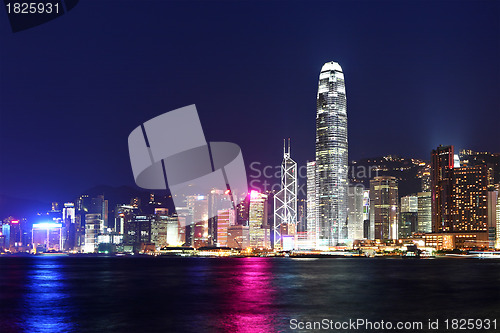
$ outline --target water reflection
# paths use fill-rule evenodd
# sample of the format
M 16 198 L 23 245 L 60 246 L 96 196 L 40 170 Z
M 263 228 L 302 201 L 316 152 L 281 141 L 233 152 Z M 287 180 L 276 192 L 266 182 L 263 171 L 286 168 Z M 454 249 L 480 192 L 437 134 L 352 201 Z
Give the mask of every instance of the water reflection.
M 28 274 L 26 281 L 26 292 L 23 299 L 24 306 L 23 321 L 22 325 L 25 332 L 74 332 L 74 327 L 71 315 L 74 310 L 65 280 L 65 275 L 61 258 L 49 258 L 41 257 L 36 260 Z
M 273 327 L 275 323 L 277 309 L 273 306 L 274 298 L 276 291 L 273 287 L 271 279 L 274 274 L 271 270 L 272 264 L 270 258 L 253 258 L 243 258 L 238 261 L 238 264 L 233 266 L 233 272 L 231 282 L 224 287 L 231 303 L 231 308 L 222 320 L 224 327 L 224 331 L 228 331 L 244 333 L 249 332 L 272 332 L 276 330 Z

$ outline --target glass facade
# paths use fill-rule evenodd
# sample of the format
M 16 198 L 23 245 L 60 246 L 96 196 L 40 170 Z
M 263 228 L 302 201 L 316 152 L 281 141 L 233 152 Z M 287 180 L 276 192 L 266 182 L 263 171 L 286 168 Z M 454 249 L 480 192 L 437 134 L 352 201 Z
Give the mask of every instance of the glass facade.
M 317 97 L 316 138 L 317 190 L 317 212 L 318 223 L 317 246 L 321 247 L 336 245 L 343 242 L 347 237 L 347 229 L 346 222 L 347 218 L 348 156 L 347 121 L 346 99 L 344 75 L 339 64 L 335 62 L 328 62 L 323 65 L 320 75 Z

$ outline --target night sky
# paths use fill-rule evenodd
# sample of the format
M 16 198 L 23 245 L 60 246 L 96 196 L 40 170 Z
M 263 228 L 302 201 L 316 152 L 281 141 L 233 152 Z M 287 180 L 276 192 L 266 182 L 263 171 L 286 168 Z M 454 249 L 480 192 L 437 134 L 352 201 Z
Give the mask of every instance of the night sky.
M 73 10 L 54 20 L 28 30 L 12 33 L 5 10 L 0 13 L 0 194 L 43 201 L 70 200 L 88 188 L 101 184 L 116 186 L 134 184 L 128 153 L 127 140 L 129 133 L 146 120 L 180 107 L 196 103 L 207 140 L 234 142 L 241 146 L 247 166 L 254 161 L 277 166 L 282 161 L 282 138 L 291 137 L 292 157 L 301 165 L 314 158 L 316 98 L 318 75 L 324 62 L 335 60 L 343 67 L 346 81 L 350 160 L 389 154 L 428 159 L 431 149 L 443 143 L 483 151 L 500 152 L 500 1 L 418 1 L 350 2 L 322 1 L 197 2 L 189 1 L 81 1 Z

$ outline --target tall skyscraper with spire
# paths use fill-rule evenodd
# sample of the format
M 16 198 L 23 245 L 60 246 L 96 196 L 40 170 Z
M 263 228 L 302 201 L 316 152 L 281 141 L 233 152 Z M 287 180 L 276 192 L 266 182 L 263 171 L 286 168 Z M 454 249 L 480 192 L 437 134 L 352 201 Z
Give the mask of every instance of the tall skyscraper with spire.
M 332 246 L 343 242 L 347 237 L 347 229 L 346 222 L 347 218 L 348 156 L 347 120 L 346 96 L 344 76 L 341 66 L 337 63 L 332 61 L 324 64 L 320 73 L 317 97 L 316 138 L 317 196 L 317 216 L 318 222 L 316 247 Z
M 289 247 L 295 248 L 296 242 L 297 205 L 297 164 L 290 156 L 290 139 L 288 139 L 288 147 L 286 150 L 284 141 L 283 154 L 283 159 L 281 167 L 281 189 L 274 197 L 274 248 L 279 248 L 289 250 Z

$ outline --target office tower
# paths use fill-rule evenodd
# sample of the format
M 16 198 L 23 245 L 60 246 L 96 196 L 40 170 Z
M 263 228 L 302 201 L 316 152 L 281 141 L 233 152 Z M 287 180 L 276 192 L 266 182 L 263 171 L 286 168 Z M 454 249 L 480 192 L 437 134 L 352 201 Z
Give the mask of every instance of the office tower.
M 98 245 L 97 240 L 98 236 L 102 231 L 101 226 L 103 226 L 103 222 L 101 214 L 85 214 L 85 237 L 84 252 L 89 253 L 93 253 L 97 251 L 97 247 Z
M 274 225 L 273 229 L 274 235 L 274 247 L 276 248 L 283 249 L 283 237 L 289 237 L 294 238 L 296 233 L 297 215 L 297 164 L 290 156 L 290 141 L 288 141 L 288 149 L 285 149 L 285 143 L 283 149 L 283 160 L 281 166 L 281 189 L 274 196 Z
M 133 217 L 138 214 L 138 208 L 130 205 L 117 205 L 115 209 L 115 219 L 114 228 L 116 232 L 120 234 L 124 234 L 125 232 L 125 224 L 132 220 Z
M 192 247 L 193 245 L 194 230 L 193 219 L 193 213 L 192 208 L 188 207 L 175 207 L 179 225 L 179 236 L 183 242 L 183 246 L 187 246 Z
M 207 196 L 197 195 L 192 195 L 190 196 L 186 196 L 186 202 L 187 206 L 192 212 L 192 219 L 193 223 L 191 227 L 192 239 L 192 246 L 196 248 L 206 246 L 210 246 L 209 241 L 208 200 Z
M 152 221 L 156 219 L 154 215 L 134 215 L 131 220 L 126 222 L 124 229 L 124 236 L 123 240 L 124 244 L 124 250 L 127 252 L 132 252 L 136 253 L 142 250 L 147 246 L 151 245 L 151 237 Z
M 418 206 L 418 213 L 417 232 L 422 233 L 428 233 L 432 232 L 432 192 L 420 192 L 417 194 Z
M 185 229 L 179 222 L 178 216 L 175 215 L 171 216 L 167 216 L 167 246 L 182 246 L 185 242 Z
M 407 238 L 411 237 L 413 233 L 417 231 L 418 221 L 418 195 L 409 195 L 401 198 L 401 203 L 399 225 L 399 231 L 398 238 Z
M 89 213 L 93 214 L 97 214 L 101 215 L 101 224 L 100 228 L 102 233 L 107 232 L 108 226 L 109 228 L 108 221 L 108 200 L 105 200 L 103 195 L 99 195 L 96 197 L 91 199 L 91 201 L 89 209 Z
M 230 226 L 228 229 L 227 238 L 227 247 L 241 249 L 245 249 L 251 246 L 250 245 L 249 226 L 239 225 Z
M 499 194 L 497 198 L 496 211 L 496 246 L 495 246 L 497 249 L 500 248 L 500 185 L 497 185 L 497 188 L 499 192 Z
M 267 204 L 266 206 L 267 195 L 254 190 L 253 189 L 250 193 L 249 220 L 249 229 L 250 247 L 255 248 L 268 248 L 270 244 L 270 239 L 266 239 L 266 229 L 264 224 L 267 219 Z
M 160 211 L 161 212 L 156 213 L 154 218 L 151 219 L 151 243 L 154 243 L 156 249 L 158 250 L 168 245 L 167 236 L 168 238 L 168 228 L 169 216 L 164 214 Z M 175 229 L 175 235 L 177 235 L 177 229 Z
M 453 146 L 439 146 L 437 149 L 432 151 L 431 158 L 431 177 L 432 199 L 432 216 L 433 232 L 447 232 L 451 231 L 453 218 L 452 217 L 451 197 L 452 195 L 452 175 L 454 167 L 454 150 Z
M 249 210 L 250 200 L 249 196 L 246 196 L 246 198 L 236 206 L 236 211 L 237 215 L 236 217 L 238 226 L 239 225 L 241 225 L 248 226 L 249 214 Z
M 359 240 L 364 238 L 364 228 L 363 211 L 364 207 L 363 205 L 364 187 L 360 185 L 349 186 L 348 191 L 347 219 L 348 237 L 349 240 Z
M 477 152 L 470 150 L 461 150 L 460 153 L 460 157 L 462 162 L 464 166 L 486 165 L 487 169 L 488 177 L 488 185 L 492 186 L 500 183 L 500 153 L 481 152 Z
M 390 176 L 379 176 L 370 181 L 370 222 L 374 232 L 374 239 L 381 240 L 388 240 L 397 239 L 398 235 L 398 187 L 397 178 Z
M 363 193 L 363 238 L 366 239 L 373 239 L 374 235 L 370 235 L 370 191 L 368 190 L 364 190 Z
M 63 236 L 63 250 L 69 250 L 74 249 L 76 245 L 76 234 L 77 230 L 76 225 L 76 211 L 74 203 L 64 203 L 64 206 L 62 214 L 63 233 L 62 238 Z
M 424 168 L 421 172 L 421 191 L 424 192 L 430 192 L 431 190 L 431 166 L 425 163 L 425 167 Z
M 2 245 L 0 248 L 0 250 L 7 249 L 9 249 L 10 245 L 10 224 L 6 223 L 3 223 L 2 226 L 0 234 L 2 237 Z
M 46 251 L 62 251 L 62 240 L 61 233 L 62 225 L 61 223 L 47 222 L 42 223 L 37 223 L 33 224 L 32 231 L 32 241 L 33 249 L 36 253 Z
M 228 231 L 230 226 L 234 226 L 236 223 L 236 217 L 234 209 L 227 210 L 219 210 L 217 218 L 217 247 L 226 247 L 228 243 Z
M 318 247 L 326 247 L 342 243 L 347 236 L 346 231 L 347 209 L 347 191 L 348 181 L 347 177 L 348 167 L 348 150 L 346 96 L 344 77 L 341 66 L 335 62 L 328 62 L 323 65 L 320 73 L 317 97 L 316 140 L 317 194 L 318 229 Z
M 463 167 L 454 169 L 452 173 L 452 194 L 448 206 L 451 207 L 451 213 L 452 219 L 450 224 L 446 225 L 447 228 L 442 230 L 445 232 L 488 232 L 488 182 L 486 166 L 482 165 L 472 167 Z
M 212 189 L 207 197 L 208 201 L 208 236 L 207 245 L 216 246 L 218 242 L 217 235 L 218 237 L 218 212 L 222 210 L 228 209 L 229 207 L 233 207 L 229 193 L 231 192 L 228 189 L 224 190 Z
M 317 182 L 316 161 L 307 162 L 307 214 L 307 229 L 308 241 L 311 248 L 315 248 L 317 241 L 317 229 L 318 225 L 317 216 L 317 188 L 316 186 Z
M 498 190 L 491 186 L 488 190 L 488 202 L 487 206 L 488 210 L 488 225 L 489 243 L 489 247 L 494 248 L 496 243 L 496 238 L 497 231 L 496 233 L 497 219 L 497 208 L 496 206 L 498 198 L 498 194 L 499 194 Z

